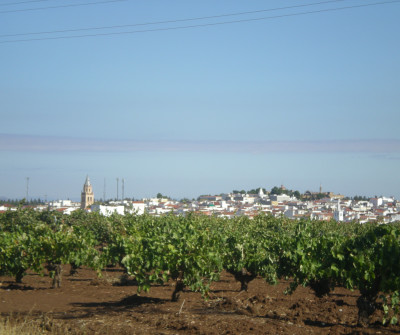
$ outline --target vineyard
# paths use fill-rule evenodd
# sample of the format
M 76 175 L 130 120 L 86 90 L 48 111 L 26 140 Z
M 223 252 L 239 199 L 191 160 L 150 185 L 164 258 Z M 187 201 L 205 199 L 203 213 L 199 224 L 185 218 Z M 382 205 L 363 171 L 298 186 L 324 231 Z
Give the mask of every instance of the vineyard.
M 269 329 L 271 333 L 278 333 L 276 322 L 291 324 L 298 320 L 303 326 L 308 323 L 318 329 L 303 328 L 303 333 L 327 331 L 325 321 L 301 317 L 310 308 L 323 309 L 322 302 L 332 310 L 342 310 L 347 306 L 353 306 L 349 311 L 353 321 L 335 321 L 342 326 L 336 333 L 350 333 L 356 330 L 386 333 L 398 333 L 400 278 L 400 224 L 368 224 L 309 221 L 295 221 L 263 215 L 250 219 L 246 217 L 224 219 L 192 214 L 182 217 L 167 215 L 162 217 L 129 215 L 104 217 L 98 214 L 78 211 L 66 216 L 56 212 L 38 212 L 27 209 L 0 213 L 0 293 L 2 298 L 17 292 L 12 299 L 32 299 L 31 290 L 50 295 L 76 283 L 86 286 L 81 295 L 93 289 L 93 284 L 108 283 L 106 291 L 118 295 L 119 302 L 109 312 L 130 310 L 131 316 L 145 309 L 143 305 L 164 306 L 180 306 L 170 317 L 179 325 L 186 311 L 202 310 L 201 315 L 213 314 L 212 318 L 225 322 L 227 317 L 253 318 L 251 322 L 272 322 Z M 162 327 L 165 312 L 151 315 L 158 322 L 148 321 L 144 329 L 139 317 L 135 319 L 138 327 L 134 333 L 147 333 L 151 324 L 151 332 L 169 335 L 168 329 L 192 333 L 214 333 L 215 328 L 177 327 Z M 279 291 L 281 301 L 291 301 L 286 311 L 278 315 L 273 314 L 280 308 L 270 295 Z M 245 332 L 268 333 L 265 328 L 253 327 Z M 244 331 L 228 327 L 224 333 L 240 333 Z M 315 307 L 305 306 L 304 293 Z M 352 300 L 337 299 L 338 295 L 349 295 Z M 292 328 L 291 333 L 302 333 L 299 328 Z M 45 288 L 41 279 L 50 278 Z M 3 317 L 11 316 L 0 307 Z M 294 309 L 293 320 L 287 317 Z M 199 301 L 191 302 L 194 294 Z M 91 333 L 87 328 L 81 333 Z M 110 274 L 119 274 L 111 279 Z M 70 333 L 79 333 L 75 328 Z

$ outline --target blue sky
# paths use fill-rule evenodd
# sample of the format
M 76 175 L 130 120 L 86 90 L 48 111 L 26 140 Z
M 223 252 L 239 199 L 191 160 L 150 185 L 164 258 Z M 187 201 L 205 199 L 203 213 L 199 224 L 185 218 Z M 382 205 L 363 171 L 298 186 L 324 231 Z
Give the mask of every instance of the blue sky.
M 116 178 L 125 178 L 125 196 L 138 198 L 153 196 L 159 192 L 178 198 L 226 192 L 236 189 L 268 188 L 282 184 L 291 189 L 316 191 L 321 183 L 324 190 L 349 195 L 382 195 L 400 197 L 400 136 L 398 130 L 400 122 L 400 20 L 400 2 L 363 6 L 386 1 L 346 0 L 310 5 L 321 1 L 260 0 L 244 1 L 152 1 L 45 0 L 33 2 L 8 1 L 0 4 L 0 158 L 0 197 L 23 198 L 26 192 L 26 177 L 29 177 L 29 196 L 78 199 L 87 173 L 91 179 L 96 197 L 102 197 L 106 179 L 106 198 L 116 197 Z M 181 20 L 195 20 L 158 24 L 149 23 Z M 35 33 L 75 30 L 61 33 Z M 243 15 L 221 16 L 256 11 Z M 113 26 L 125 27 L 101 29 Z

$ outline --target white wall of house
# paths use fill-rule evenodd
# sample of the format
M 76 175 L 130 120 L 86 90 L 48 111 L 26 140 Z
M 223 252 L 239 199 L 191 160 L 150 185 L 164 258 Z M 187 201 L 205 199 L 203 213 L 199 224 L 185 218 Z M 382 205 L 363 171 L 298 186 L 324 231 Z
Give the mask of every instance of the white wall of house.
M 80 204 L 72 201 L 70 200 L 56 200 L 48 202 L 49 208 L 55 208 L 72 207 L 80 207 Z
M 134 202 L 129 204 L 133 207 L 127 211 L 132 214 L 142 215 L 146 212 L 145 211 L 146 206 L 144 202 Z
M 98 212 L 103 215 L 106 216 L 110 216 L 114 213 L 121 214 L 119 215 L 124 215 L 124 211 L 125 207 L 123 206 L 115 206 L 97 205 L 93 205 L 92 204 L 91 209 L 93 212 Z
M 271 201 L 283 202 L 292 200 L 293 199 L 289 196 L 285 194 L 278 195 L 274 194 L 270 196 Z
M 381 198 L 371 198 L 370 201 L 372 204 L 374 208 L 376 208 L 382 205 L 383 203 L 383 199 Z
M 298 209 L 295 207 L 291 207 L 285 211 L 284 214 L 287 217 L 291 219 L 293 219 L 298 213 Z

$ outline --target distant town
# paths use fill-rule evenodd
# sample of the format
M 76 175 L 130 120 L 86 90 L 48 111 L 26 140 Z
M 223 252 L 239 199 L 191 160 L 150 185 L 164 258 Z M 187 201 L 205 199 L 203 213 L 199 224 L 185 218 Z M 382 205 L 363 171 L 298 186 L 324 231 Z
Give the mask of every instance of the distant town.
M 27 204 L 23 201 L 19 204 L 12 202 L 2 201 L 0 212 L 17 210 L 18 206 L 29 207 L 39 211 L 48 210 L 53 210 L 67 214 L 79 209 L 91 212 L 97 212 L 108 217 L 115 213 L 120 215 L 131 214 L 142 215 L 146 213 L 150 215 L 159 216 L 167 214 L 180 215 L 185 215 L 190 212 L 211 216 L 230 218 L 238 216 L 247 216 L 251 218 L 262 213 L 278 217 L 286 217 L 290 219 L 334 220 L 342 222 L 356 221 L 364 223 L 373 221 L 383 223 L 400 221 L 400 202 L 392 197 L 378 197 L 368 198 L 361 196 L 350 198 L 330 192 L 323 192 L 321 186 L 318 192 L 307 191 L 303 194 L 297 191 L 289 190 L 284 186 L 274 187 L 269 191 L 263 188 L 259 188 L 247 191 L 243 190 L 235 190 L 229 193 L 216 195 L 202 195 L 195 199 L 187 199 L 175 200 L 159 193 L 153 198 L 147 198 L 139 200 L 128 199 L 96 200 L 89 177 L 86 177 L 81 194 L 81 202 L 76 202 L 69 200 L 60 200 L 45 202 L 40 201 Z

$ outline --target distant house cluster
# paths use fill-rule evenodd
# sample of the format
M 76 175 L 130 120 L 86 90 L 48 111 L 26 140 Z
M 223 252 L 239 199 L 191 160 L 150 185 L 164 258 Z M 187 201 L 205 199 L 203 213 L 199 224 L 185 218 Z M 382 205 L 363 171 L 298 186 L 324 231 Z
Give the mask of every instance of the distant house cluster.
M 385 223 L 400 221 L 400 202 L 392 197 L 379 197 L 360 200 L 348 199 L 341 195 L 337 195 L 330 192 L 306 192 L 299 198 L 293 194 L 300 195 L 296 192 L 287 192 L 283 185 L 275 194 L 270 194 L 261 188 L 251 193 L 235 191 L 231 193 L 216 195 L 201 195 L 195 200 L 187 199 L 180 201 L 170 199 L 159 194 L 156 198 L 143 199 L 139 201 L 122 200 L 118 201 L 109 201 L 105 203 L 96 203 L 92 187 L 88 176 L 84 184 L 80 203 L 67 200 L 50 201 L 44 205 L 35 206 L 37 210 L 51 209 L 67 214 L 78 209 L 97 212 L 108 217 L 114 213 L 122 215 L 127 213 L 141 215 L 145 213 L 156 216 L 168 214 L 179 215 L 185 215 L 189 213 L 194 213 L 225 218 L 232 218 L 238 216 L 247 216 L 251 218 L 262 213 L 278 217 L 286 217 L 290 219 L 298 220 L 303 218 L 317 220 L 335 220 L 341 222 L 357 221 L 361 223 L 373 221 Z M 0 206 L 0 211 L 14 210 L 17 208 L 7 205 Z
M 178 215 L 184 215 L 189 212 L 202 213 L 200 214 L 229 218 L 242 215 L 253 217 L 261 213 L 263 213 L 277 217 L 286 217 L 290 219 L 297 219 L 334 220 L 342 222 L 347 222 L 356 221 L 363 223 L 371 221 L 386 222 L 400 221 L 400 202 L 392 198 L 387 198 L 383 197 L 370 199 L 369 201 L 346 200 L 342 195 L 330 198 L 324 198 L 317 200 L 301 200 L 283 194 L 279 195 L 241 194 L 228 194 L 216 196 L 201 196 L 195 201 L 183 203 L 171 200 L 163 201 L 157 201 L 153 199 L 144 202 L 147 213 L 154 215 L 160 215 L 168 213 L 172 213 Z

